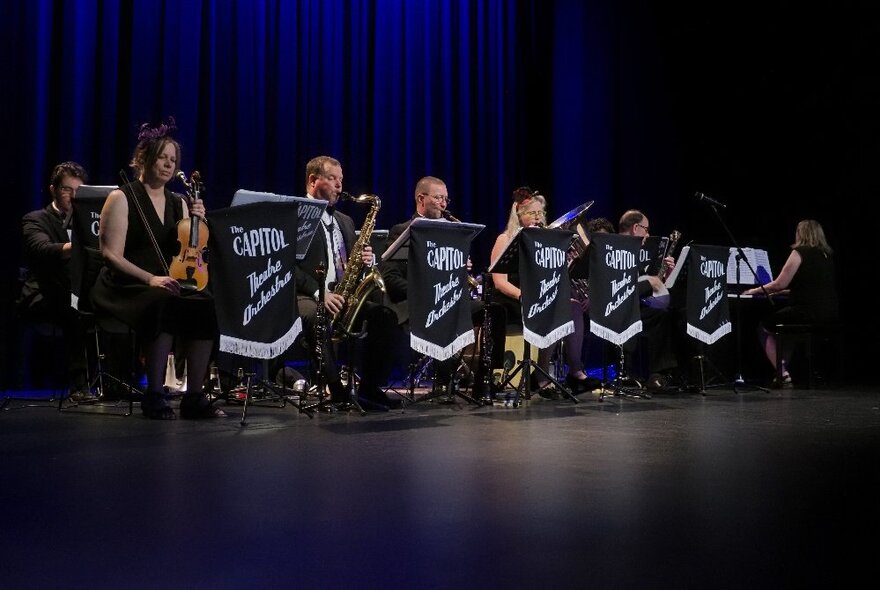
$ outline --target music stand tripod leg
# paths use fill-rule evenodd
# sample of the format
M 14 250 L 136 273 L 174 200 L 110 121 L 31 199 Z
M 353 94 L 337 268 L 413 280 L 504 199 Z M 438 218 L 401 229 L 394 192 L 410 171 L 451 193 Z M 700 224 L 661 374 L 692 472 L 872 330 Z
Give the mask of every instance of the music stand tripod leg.
M 620 353 L 619 368 L 614 380 L 611 385 L 612 395 L 616 397 L 632 398 L 651 399 L 651 395 L 640 388 L 638 391 L 634 391 L 621 385 L 621 378 L 627 379 L 626 375 L 625 360 L 625 354 L 622 345 L 617 345 Z M 604 391 L 600 396 L 600 401 L 604 401 Z
M 511 404 L 514 407 L 519 407 L 521 394 L 525 394 L 526 399 L 531 399 L 531 373 L 533 370 L 541 373 L 547 380 L 555 385 L 556 389 L 564 394 L 575 403 L 579 403 L 579 400 L 572 393 L 572 392 L 531 359 L 531 346 L 528 342 L 524 341 L 523 346 L 523 358 L 502 385 L 502 390 L 509 384 L 521 369 L 523 373 L 520 384 L 515 388 L 516 392 Z
M 347 389 L 349 399 L 341 404 L 336 404 L 337 410 L 350 409 L 352 408 L 357 410 L 361 416 L 367 415 L 366 412 L 359 402 L 357 391 L 357 383 L 358 381 L 356 373 L 353 366 L 346 367 L 348 376 Z

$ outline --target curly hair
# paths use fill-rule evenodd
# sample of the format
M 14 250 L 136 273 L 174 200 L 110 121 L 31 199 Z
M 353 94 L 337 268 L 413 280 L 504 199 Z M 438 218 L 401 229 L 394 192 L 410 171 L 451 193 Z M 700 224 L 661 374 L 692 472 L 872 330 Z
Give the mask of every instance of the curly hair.
M 83 166 L 73 161 L 67 161 L 56 165 L 53 169 L 50 175 L 50 185 L 56 187 L 59 185 L 63 176 L 65 175 L 81 179 L 84 184 L 88 181 L 88 176 L 86 171 Z

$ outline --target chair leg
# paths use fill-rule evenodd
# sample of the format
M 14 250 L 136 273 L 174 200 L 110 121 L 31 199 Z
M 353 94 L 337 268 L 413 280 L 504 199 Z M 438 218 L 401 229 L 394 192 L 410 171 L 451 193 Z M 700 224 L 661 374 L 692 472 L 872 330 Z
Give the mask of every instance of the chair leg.
M 805 352 L 807 363 L 808 375 L 808 388 L 813 389 L 814 385 L 813 362 L 812 347 L 813 333 L 811 332 L 806 335 L 805 344 Z

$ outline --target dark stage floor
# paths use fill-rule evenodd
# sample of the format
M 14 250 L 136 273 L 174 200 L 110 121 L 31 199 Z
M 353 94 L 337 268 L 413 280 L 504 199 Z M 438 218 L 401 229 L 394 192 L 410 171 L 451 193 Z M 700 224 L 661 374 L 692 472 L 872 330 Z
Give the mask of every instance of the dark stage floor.
M 301 416 L 293 408 L 252 407 L 247 427 L 239 427 L 237 405 L 228 420 L 164 422 L 66 413 L 40 408 L 0 412 L 2 456 L 2 588 L 287 588 L 616 587 L 620 588 L 845 587 L 862 576 L 874 579 L 880 520 L 880 397 L 875 390 L 757 392 L 661 395 L 639 400 L 582 396 L 580 404 L 535 399 L 518 409 L 419 404 L 402 413 Z

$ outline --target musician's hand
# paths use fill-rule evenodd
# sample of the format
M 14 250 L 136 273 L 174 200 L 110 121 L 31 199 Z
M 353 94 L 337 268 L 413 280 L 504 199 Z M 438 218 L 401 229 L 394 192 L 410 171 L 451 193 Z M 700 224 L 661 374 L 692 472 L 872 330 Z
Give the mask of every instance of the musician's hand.
M 665 285 L 657 276 L 649 275 L 648 274 L 647 279 L 652 289 L 655 293 L 662 290 Z
M 577 303 L 578 303 L 581 309 L 584 313 L 588 312 L 590 308 L 590 300 L 587 296 L 587 298 L 586 298 L 582 300 L 574 299 L 571 300 Z
M 473 265 L 470 256 L 468 256 L 466 264 L 466 266 L 468 273 L 471 273 Z
M 339 312 L 342 308 L 344 303 L 344 297 L 338 294 L 330 292 L 325 292 L 325 298 L 324 303 L 326 308 L 331 314 L 335 314 Z
M 164 289 L 176 294 L 180 294 L 180 286 L 176 279 L 169 276 L 161 276 L 153 275 L 149 280 L 149 286 Z
M 366 245 L 362 251 L 362 261 L 364 265 L 369 267 L 374 265 L 375 256 L 371 246 Z
M 675 266 L 676 262 L 675 257 L 668 256 L 663 259 L 663 263 L 665 270 L 665 274 L 667 274 L 673 270 Z
M 204 218 L 206 213 L 206 209 L 204 203 L 202 199 L 194 199 L 190 207 L 190 212 L 189 210 L 191 216 L 196 216 Z

